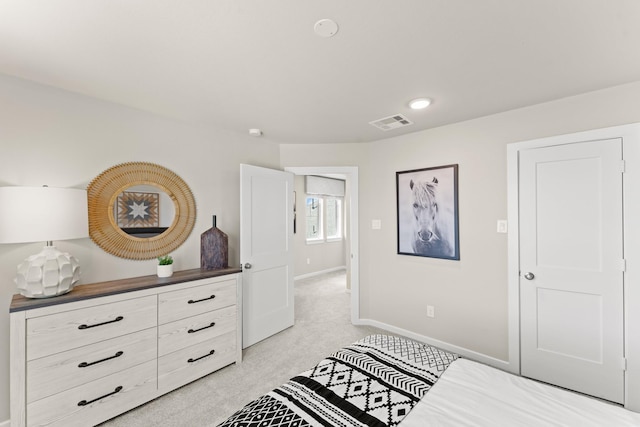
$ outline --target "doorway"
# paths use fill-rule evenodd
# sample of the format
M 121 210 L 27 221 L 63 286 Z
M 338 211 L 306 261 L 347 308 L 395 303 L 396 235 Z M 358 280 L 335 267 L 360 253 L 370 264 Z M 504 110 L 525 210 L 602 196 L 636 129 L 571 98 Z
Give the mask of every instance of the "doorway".
M 283 169 L 296 175 L 313 175 L 344 176 L 346 182 L 348 197 L 344 204 L 348 212 L 347 219 L 348 227 L 346 236 L 348 240 L 347 247 L 347 273 L 351 291 L 351 320 L 352 324 L 360 324 L 359 309 L 359 253 L 358 249 L 359 245 L 358 228 L 358 167 L 337 167 L 286 167 Z

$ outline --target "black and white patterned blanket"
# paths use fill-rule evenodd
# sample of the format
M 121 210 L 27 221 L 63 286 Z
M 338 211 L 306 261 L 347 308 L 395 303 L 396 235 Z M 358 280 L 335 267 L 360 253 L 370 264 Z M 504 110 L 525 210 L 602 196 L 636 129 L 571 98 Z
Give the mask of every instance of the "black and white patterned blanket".
M 283 385 L 250 403 L 218 426 L 225 427 L 281 426 L 286 427 L 323 426 L 331 427 L 382 426 L 396 426 L 433 385 L 444 371 L 458 356 L 425 344 L 399 337 L 384 335 L 371 335 L 338 351 L 322 361 L 312 369 L 293 378 Z

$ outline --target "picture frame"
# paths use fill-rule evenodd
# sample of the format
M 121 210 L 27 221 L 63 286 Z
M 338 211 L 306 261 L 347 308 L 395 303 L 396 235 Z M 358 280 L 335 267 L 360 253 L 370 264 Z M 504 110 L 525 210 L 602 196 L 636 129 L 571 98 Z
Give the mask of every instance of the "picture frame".
M 397 254 L 454 260 L 460 260 L 459 235 L 458 188 L 458 164 L 448 165 L 396 172 L 397 220 Z
M 158 193 L 136 192 L 130 192 L 124 191 L 117 196 L 117 211 L 116 213 L 118 226 L 122 228 L 155 228 L 159 227 L 159 214 L 160 210 Z

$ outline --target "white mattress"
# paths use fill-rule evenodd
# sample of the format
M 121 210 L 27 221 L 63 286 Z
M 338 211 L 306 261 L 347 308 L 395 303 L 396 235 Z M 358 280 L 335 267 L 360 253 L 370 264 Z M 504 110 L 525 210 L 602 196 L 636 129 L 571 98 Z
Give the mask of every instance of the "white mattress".
M 609 427 L 640 426 L 640 414 L 626 410 L 622 407 L 504 372 L 497 369 L 464 359 L 459 359 L 452 363 L 436 383 L 400 424 L 400 427 L 453 426 L 451 427 L 472 426 L 489 426 L 493 427 L 506 426 L 550 426 Z

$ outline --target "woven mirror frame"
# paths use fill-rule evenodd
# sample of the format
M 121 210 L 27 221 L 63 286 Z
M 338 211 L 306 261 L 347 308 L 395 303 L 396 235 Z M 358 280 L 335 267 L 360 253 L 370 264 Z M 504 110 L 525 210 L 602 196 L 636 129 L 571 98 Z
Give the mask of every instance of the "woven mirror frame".
M 195 200 L 189 186 L 177 175 L 168 169 L 153 163 L 141 162 L 128 162 L 111 167 L 100 174 L 87 186 L 89 225 L 89 235 L 96 244 L 108 253 L 123 258 L 137 260 L 146 260 L 169 254 L 180 246 L 188 237 L 194 226 L 196 218 L 196 209 Z M 114 206 L 117 202 L 118 195 L 129 188 L 137 185 L 151 185 L 165 192 L 174 203 L 175 215 L 172 223 L 167 230 L 156 236 L 143 238 L 130 235 L 119 228 L 114 213 Z

